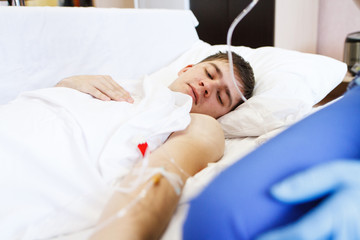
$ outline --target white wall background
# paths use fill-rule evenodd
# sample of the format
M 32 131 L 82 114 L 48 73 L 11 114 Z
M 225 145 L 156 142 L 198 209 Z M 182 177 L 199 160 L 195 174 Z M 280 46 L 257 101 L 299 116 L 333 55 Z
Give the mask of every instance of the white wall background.
M 352 32 L 360 31 L 360 9 L 356 5 L 353 0 L 320 0 L 319 7 L 319 21 L 318 30 L 317 53 L 328 56 L 332 57 L 339 60 L 343 60 L 344 43 L 347 35 Z
M 276 0 L 275 35 L 275 46 L 284 48 L 297 50 L 305 52 L 316 53 L 332 57 L 339 60 L 343 60 L 344 43 L 347 35 L 352 32 L 360 31 L 360 10 L 352 0 Z M 157 8 L 188 8 L 189 0 L 138 0 L 140 7 Z M 94 0 L 95 7 L 117 7 L 130 8 L 134 7 L 134 0 Z
M 275 24 L 274 45 L 281 48 L 297 50 L 303 52 L 316 53 L 317 38 L 318 32 L 318 22 L 319 0 L 276 0 L 275 11 Z
M 342 61 L 343 57 L 344 45 L 346 37 L 349 33 L 360 31 L 360 10 L 352 0 L 276 0 L 275 36 L 275 46 L 284 48 L 297 50 L 305 52 L 316 53 L 328 56 Z

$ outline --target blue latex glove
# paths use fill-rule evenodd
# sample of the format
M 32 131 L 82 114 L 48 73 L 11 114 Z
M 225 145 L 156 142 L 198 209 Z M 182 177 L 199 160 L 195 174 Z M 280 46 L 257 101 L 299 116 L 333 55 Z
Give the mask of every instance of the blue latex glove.
M 283 202 L 295 204 L 310 201 L 331 193 L 327 198 L 316 207 L 296 222 L 284 227 L 269 232 L 261 236 L 257 240 L 280 240 L 284 239 L 299 240 L 301 239 L 306 240 L 318 239 L 347 240 L 360 239 L 360 160 L 339 160 L 339 161 L 327 163 L 295 175 L 276 185 L 271 190 L 272 195 L 277 199 Z

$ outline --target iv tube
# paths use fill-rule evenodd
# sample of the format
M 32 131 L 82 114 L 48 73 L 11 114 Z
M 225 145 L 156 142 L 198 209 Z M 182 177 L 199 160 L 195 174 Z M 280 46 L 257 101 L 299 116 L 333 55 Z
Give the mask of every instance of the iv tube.
M 228 56 L 230 68 L 230 71 L 233 83 L 234 83 L 235 87 L 239 93 L 243 101 L 246 102 L 247 100 L 242 93 L 237 84 L 237 82 L 235 78 L 233 63 L 233 60 L 231 52 L 231 39 L 235 28 L 238 24 L 253 8 L 256 4 L 257 4 L 258 0 L 253 0 L 235 19 L 230 26 L 227 34 L 227 38 Z
M 231 40 L 233 32 L 235 28 L 238 24 L 253 8 L 257 4 L 259 0 L 252 0 L 246 8 L 242 10 L 242 11 L 235 19 L 230 26 L 227 35 L 227 40 L 228 56 L 230 72 L 231 77 L 236 89 L 240 95 L 242 100 L 247 103 L 247 100 L 242 93 L 241 90 L 237 84 L 235 77 L 234 69 L 233 64 L 233 60 L 231 52 Z M 259 119 L 264 119 L 265 121 L 264 116 L 259 113 L 253 106 L 253 105 L 248 102 L 248 106 L 258 115 Z M 268 129 L 267 129 L 266 125 L 262 124 L 264 132 L 264 133 L 268 133 Z M 242 85 L 238 83 L 242 89 Z

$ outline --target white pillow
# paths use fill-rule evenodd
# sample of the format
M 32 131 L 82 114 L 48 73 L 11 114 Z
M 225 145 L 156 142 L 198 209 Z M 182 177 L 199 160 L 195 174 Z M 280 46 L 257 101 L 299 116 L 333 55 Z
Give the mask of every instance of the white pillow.
M 300 119 L 310 112 L 311 108 L 322 99 L 334 88 L 342 81 L 347 71 L 346 64 L 331 58 L 319 55 L 304 53 L 272 47 L 263 47 L 255 49 L 239 46 L 231 49 L 250 63 L 254 71 L 256 82 L 253 97 L 233 111 L 218 119 L 223 128 L 227 138 L 252 136 L 259 136 L 272 130 L 289 125 Z M 197 63 L 207 56 L 219 51 L 223 52 L 227 51 L 227 45 L 216 45 L 212 46 L 200 40 L 195 45 L 175 61 L 169 65 L 152 74 L 151 77 L 163 82 L 168 85 L 177 78 L 178 71 L 187 65 Z

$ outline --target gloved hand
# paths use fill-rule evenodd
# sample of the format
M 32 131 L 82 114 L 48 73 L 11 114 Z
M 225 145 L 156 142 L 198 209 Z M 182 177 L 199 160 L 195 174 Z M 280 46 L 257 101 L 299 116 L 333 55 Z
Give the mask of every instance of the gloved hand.
M 273 230 L 260 236 L 257 240 L 280 240 L 284 239 L 299 240 L 326 239 L 347 240 L 360 239 L 360 160 L 341 160 L 334 162 L 326 163 L 295 175 L 276 185 L 271 190 L 272 195 L 277 199 L 283 202 L 296 204 L 313 200 L 321 197 L 329 193 L 331 194 L 317 206 L 296 222 L 284 227 Z

